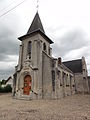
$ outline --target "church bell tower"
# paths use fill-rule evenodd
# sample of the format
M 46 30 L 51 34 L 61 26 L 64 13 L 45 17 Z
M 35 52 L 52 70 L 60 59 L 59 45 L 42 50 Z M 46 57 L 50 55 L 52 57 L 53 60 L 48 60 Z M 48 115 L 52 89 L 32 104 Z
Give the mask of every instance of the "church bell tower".
M 30 26 L 26 35 L 22 36 L 18 38 L 21 42 L 19 53 L 19 61 L 18 65 L 16 69 L 16 95 L 20 96 L 24 96 L 28 97 L 32 99 L 34 99 L 38 98 L 38 99 L 42 98 L 42 79 L 43 75 L 42 70 L 42 52 L 46 52 L 44 53 L 51 57 L 51 51 L 50 44 L 54 43 L 53 42 L 50 38 L 46 36 L 42 23 L 39 16 L 38 12 L 37 12 Z

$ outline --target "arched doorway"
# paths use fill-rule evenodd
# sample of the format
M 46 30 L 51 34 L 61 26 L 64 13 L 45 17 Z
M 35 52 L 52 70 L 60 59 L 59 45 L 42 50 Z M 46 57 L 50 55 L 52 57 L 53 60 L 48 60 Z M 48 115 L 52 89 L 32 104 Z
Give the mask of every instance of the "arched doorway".
M 31 77 L 32 76 L 28 75 L 26 77 L 25 75 L 24 82 L 24 88 L 23 92 L 25 95 L 29 95 L 30 94 L 31 86 Z

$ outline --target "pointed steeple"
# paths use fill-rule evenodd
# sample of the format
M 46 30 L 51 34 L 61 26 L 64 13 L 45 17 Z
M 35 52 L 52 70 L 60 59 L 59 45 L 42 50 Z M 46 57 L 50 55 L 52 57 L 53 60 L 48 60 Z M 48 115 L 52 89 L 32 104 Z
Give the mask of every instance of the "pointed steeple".
M 18 38 L 18 39 L 22 41 L 23 40 L 29 37 L 38 33 L 43 36 L 46 40 L 47 41 L 51 44 L 54 42 L 46 35 L 41 21 L 39 16 L 38 11 L 37 12 L 34 18 L 28 31 L 26 34 Z
M 45 33 L 42 23 L 39 16 L 38 12 L 37 12 L 34 18 L 28 31 L 27 34 L 29 34 L 38 30 L 39 30 L 44 33 Z

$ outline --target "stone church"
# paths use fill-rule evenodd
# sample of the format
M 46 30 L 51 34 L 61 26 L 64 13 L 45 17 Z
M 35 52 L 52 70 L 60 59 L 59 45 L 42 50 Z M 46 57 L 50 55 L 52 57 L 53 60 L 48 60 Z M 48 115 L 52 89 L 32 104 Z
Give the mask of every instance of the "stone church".
M 19 60 L 18 64 L 15 68 L 15 72 L 13 76 L 14 76 L 13 83 L 13 95 L 15 98 L 22 99 L 57 99 L 74 94 L 76 92 L 88 92 L 88 86 L 87 73 L 87 69 L 85 59 L 83 56 L 82 59 L 70 61 L 62 62 L 62 61 L 61 57 L 55 58 L 52 57 L 52 48 L 49 46 L 54 43 L 53 42 L 45 33 L 42 23 L 39 16 L 38 12 L 37 12 L 32 22 L 28 31 L 25 35 L 18 38 L 21 42 L 19 53 Z

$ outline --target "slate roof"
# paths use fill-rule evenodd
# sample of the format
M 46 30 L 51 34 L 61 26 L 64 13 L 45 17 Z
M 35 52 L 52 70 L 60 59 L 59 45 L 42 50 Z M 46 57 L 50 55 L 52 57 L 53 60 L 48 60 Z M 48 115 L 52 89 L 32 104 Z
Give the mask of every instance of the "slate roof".
M 13 77 L 10 76 L 5 82 L 5 84 Z
M 61 67 L 65 70 L 73 74 L 73 72 L 67 67 L 63 64 L 61 64 Z
M 63 64 L 67 67 L 74 73 L 82 73 L 82 59 L 77 59 L 79 60 L 75 60 L 63 62 Z
M 19 37 L 18 39 L 22 41 L 23 40 L 26 38 L 27 38 L 38 33 L 40 33 L 40 35 L 44 37 L 51 45 L 53 42 L 45 33 L 42 23 L 39 16 L 38 12 L 37 12 L 34 18 L 28 31 L 26 35 Z
M 27 34 L 31 34 L 30 33 L 39 29 L 44 33 L 45 33 L 42 23 L 39 16 L 38 11 L 35 16 L 29 29 L 27 33 Z

